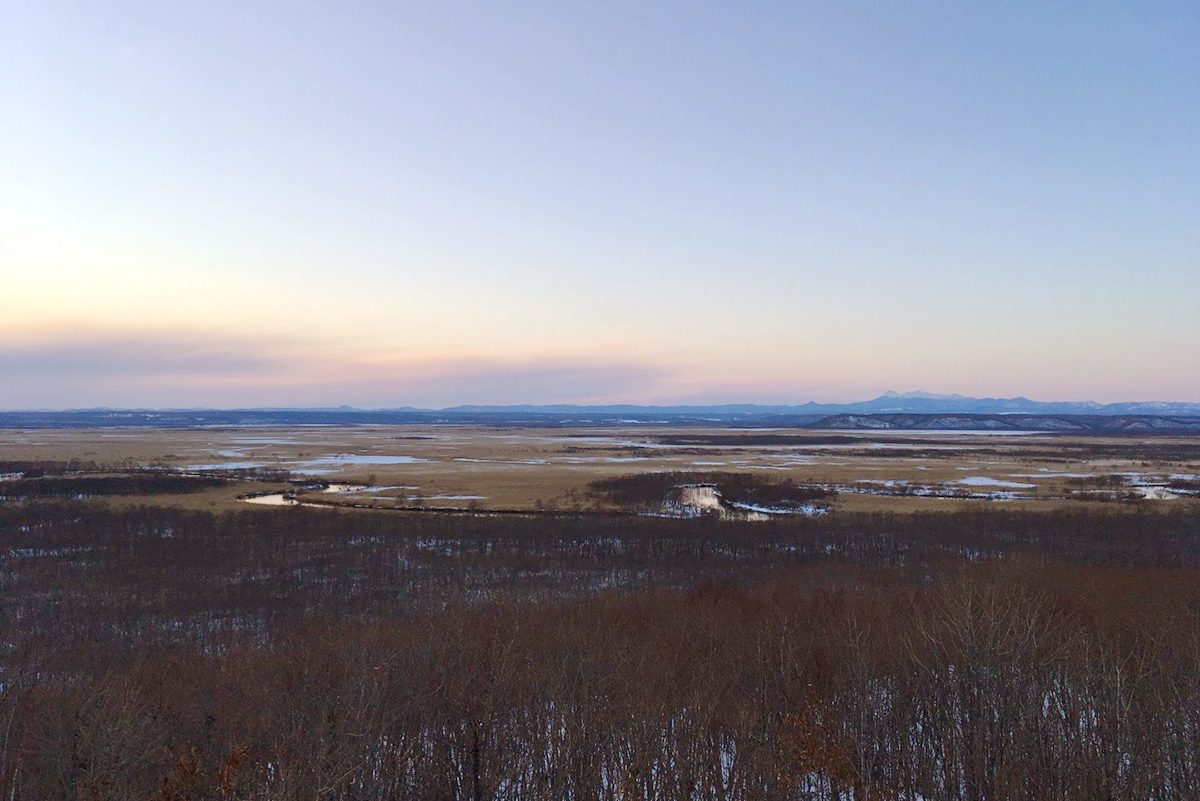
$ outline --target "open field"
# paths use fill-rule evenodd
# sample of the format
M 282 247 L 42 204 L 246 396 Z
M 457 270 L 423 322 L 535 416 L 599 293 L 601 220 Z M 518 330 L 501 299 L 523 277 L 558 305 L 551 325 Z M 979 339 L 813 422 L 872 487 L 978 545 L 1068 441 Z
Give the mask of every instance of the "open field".
M 683 473 L 741 472 L 822 487 L 834 493 L 833 511 L 941 511 L 986 503 L 1030 510 L 1079 507 L 1178 506 L 1197 502 L 1192 486 L 1200 476 L 1200 436 L 1110 437 L 1004 433 L 819 431 L 670 427 L 544 429 L 470 426 L 190 428 L 0 430 L 0 462 L 79 462 L 90 471 L 148 469 L 231 476 L 240 471 L 285 471 L 298 479 L 355 485 L 352 492 L 322 493 L 321 503 L 359 506 L 530 510 L 543 509 L 620 511 L 590 489 L 590 483 L 602 478 L 668 471 Z M 187 495 L 156 494 L 153 502 L 216 510 L 239 507 L 238 496 L 286 488 L 286 483 L 231 481 L 223 486 Z M 141 502 L 136 496 L 119 499 L 124 504 Z

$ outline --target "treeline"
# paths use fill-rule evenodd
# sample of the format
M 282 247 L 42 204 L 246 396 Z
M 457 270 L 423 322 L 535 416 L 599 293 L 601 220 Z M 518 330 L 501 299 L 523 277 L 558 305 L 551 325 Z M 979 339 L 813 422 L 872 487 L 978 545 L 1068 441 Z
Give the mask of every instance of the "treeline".
M 1200 589 L 1195 569 L 1066 567 L 1016 560 L 954 569 L 926 588 L 890 569 L 809 567 L 748 589 L 722 584 L 541 604 L 506 600 L 348 625 L 340 620 L 312 621 L 266 648 L 244 646 L 210 654 L 187 649 L 149 649 L 116 665 L 58 676 L 37 662 L 9 675 L 0 705 L 8 725 L 0 776 L 6 797 L 16 799 L 682 799 L 945 799 L 1060 799 L 1064 801 L 1194 798 L 1200 761 L 1197 603 Z
M 86 472 L 95 472 L 103 468 L 93 460 L 0 460 L 0 475 L 10 475 L 29 478 L 36 478 L 48 475 L 62 475 L 67 473 Z
M 0 496 L 11 499 L 48 498 L 85 498 L 109 496 L 192 493 L 225 485 L 226 481 L 219 477 L 185 476 L 147 472 L 116 475 L 91 475 L 38 477 L 14 479 L 0 483 Z
M 131 460 L 125 460 L 119 463 L 100 463 L 90 460 L 53 461 L 49 460 L 0 461 L 0 476 L 7 480 L 15 478 L 34 479 L 50 476 L 104 477 L 112 478 L 146 476 L 189 477 L 195 476 L 256 481 L 300 482 L 302 477 L 286 469 L 266 466 L 246 468 L 226 468 L 218 466 L 185 473 L 182 467 L 166 462 L 156 462 L 148 466 L 139 466 Z M 130 494 L 118 492 L 96 494 Z
M 618 476 L 594 480 L 588 484 L 589 490 L 621 508 L 650 510 L 659 508 L 677 487 L 689 485 L 710 485 L 716 488 L 726 502 L 777 507 L 797 507 L 807 503 L 831 498 L 834 494 L 824 488 L 800 484 L 791 479 L 729 472 L 685 471 L 665 471 Z
M 481 604 L 500 598 L 551 600 L 613 590 L 633 592 L 645 587 L 685 588 L 698 582 L 727 580 L 749 584 L 780 570 L 827 563 L 899 567 L 928 582 L 949 565 L 1024 555 L 1075 563 L 1138 566 L 1200 566 L 1200 512 L 1183 510 L 1172 513 L 1085 514 L 978 511 L 905 515 L 838 515 L 753 522 L 560 515 L 446 516 L 433 513 L 351 512 L 296 508 L 215 514 L 167 507 L 110 508 L 102 504 L 66 501 L 0 505 L 0 625 L 8 655 L 55 632 L 55 647 L 112 654 L 155 643 L 210 649 L 270 640 L 315 612 L 362 620 L 440 606 L 455 599 Z
M 1194 798 L 1200 769 L 1200 513 L 1044 514 L 983 510 L 941 515 L 843 515 L 751 523 L 587 515 L 467 516 L 290 509 L 214 514 L 161 507 L 114 509 L 97 503 L 50 501 L 0 505 L 0 790 L 11 801 L 166 799 L 670 799 L 961 800 Z
M 1167 486 L 1171 490 L 1180 492 L 1186 494 L 1200 494 L 1200 480 L 1194 476 L 1190 478 L 1173 478 L 1168 481 Z

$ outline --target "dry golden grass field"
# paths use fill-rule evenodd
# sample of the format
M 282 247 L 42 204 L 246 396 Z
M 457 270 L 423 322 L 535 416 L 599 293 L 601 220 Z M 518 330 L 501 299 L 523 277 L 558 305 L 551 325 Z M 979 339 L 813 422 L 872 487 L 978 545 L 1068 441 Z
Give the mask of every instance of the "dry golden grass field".
M 502 428 L 479 426 L 176 428 L 0 430 L 0 461 L 81 461 L 91 470 L 158 468 L 192 473 L 279 469 L 315 481 L 357 485 L 350 491 L 321 493 L 321 503 L 392 508 L 408 507 L 513 510 L 606 508 L 603 500 L 587 486 L 598 478 L 649 472 L 737 472 L 790 479 L 836 490 L 833 510 L 876 511 L 950 510 L 966 505 L 1001 504 L 1006 508 L 1170 508 L 1200 502 L 1183 484 L 1200 480 L 1200 437 L 1092 437 L 1012 433 L 819 431 L 637 426 L 626 428 Z M 212 509 L 240 508 L 239 496 L 287 488 L 285 482 L 233 481 L 220 488 L 189 495 L 118 498 L 113 503 L 130 504 L 149 502 Z

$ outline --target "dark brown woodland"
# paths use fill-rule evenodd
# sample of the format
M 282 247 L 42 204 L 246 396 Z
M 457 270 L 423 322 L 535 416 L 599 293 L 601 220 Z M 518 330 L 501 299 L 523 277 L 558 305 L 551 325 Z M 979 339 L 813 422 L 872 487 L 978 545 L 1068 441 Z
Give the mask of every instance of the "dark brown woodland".
M 911 516 L 837 516 L 760 523 L 556 515 L 489 517 L 287 509 L 215 515 L 152 507 L 116 510 L 93 501 L 32 501 L 0 506 L 0 794 L 14 801 L 166 799 L 715 799 L 988 799 L 1195 799 L 1200 766 L 1200 514 L 1040 514 L 993 511 Z

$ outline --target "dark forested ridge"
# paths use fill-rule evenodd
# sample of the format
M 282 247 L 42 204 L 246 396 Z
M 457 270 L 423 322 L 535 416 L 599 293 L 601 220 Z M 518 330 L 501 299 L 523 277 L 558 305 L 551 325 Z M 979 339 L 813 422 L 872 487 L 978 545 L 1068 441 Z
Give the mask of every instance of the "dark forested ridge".
M 116 509 L 95 502 L 32 500 L 0 505 L 0 793 L 19 799 L 1158 799 L 1195 797 L 1200 754 L 1200 517 L 1195 512 L 1110 514 L 987 512 L 826 517 L 757 523 L 568 515 L 457 516 L 290 509 L 214 514 L 155 507 Z

